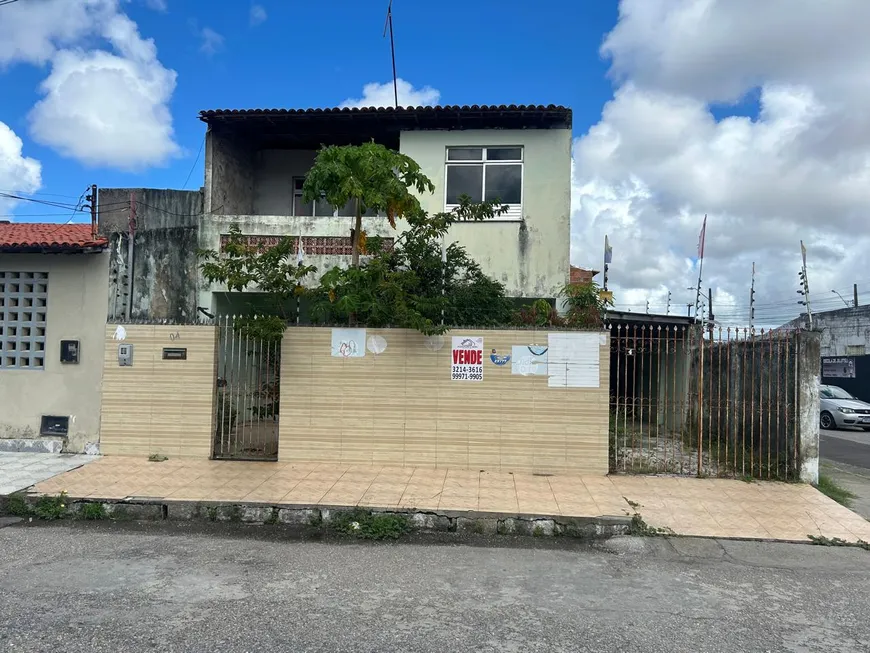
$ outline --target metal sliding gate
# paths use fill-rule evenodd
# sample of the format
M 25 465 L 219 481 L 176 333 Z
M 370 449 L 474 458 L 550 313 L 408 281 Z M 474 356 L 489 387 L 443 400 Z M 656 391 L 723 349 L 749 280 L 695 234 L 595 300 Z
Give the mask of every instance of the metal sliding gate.
M 258 460 L 277 460 L 280 383 L 280 342 L 271 342 L 254 339 L 238 328 L 238 318 L 234 316 L 219 316 L 217 320 L 218 333 L 217 352 L 217 373 L 214 404 L 215 408 L 213 457 L 217 459 Z
M 610 415 L 610 472 L 682 474 L 704 476 L 745 477 L 785 480 L 796 477 L 799 464 L 797 428 L 799 399 L 797 377 L 800 340 L 796 331 L 719 328 L 702 332 L 699 327 L 611 324 Z

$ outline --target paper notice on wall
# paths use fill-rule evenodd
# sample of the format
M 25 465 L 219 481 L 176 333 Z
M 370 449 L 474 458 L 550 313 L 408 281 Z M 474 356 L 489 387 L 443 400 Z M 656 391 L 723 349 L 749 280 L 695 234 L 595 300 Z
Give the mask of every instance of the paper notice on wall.
M 366 348 L 366 329 L 350 329 L 332 328 L 331 345 L 331 353 L 332 357 L 349 358 L 364 357 Z
M 453 336 L 452 343 L 451 379 L 455 381 L 467 381 L 478 382 L 482 381 L 483 371 L 483 337 Z
M 598 388 L 600 384 L 600 338 L 598 333 L 549 333 L 548 338 L 548 388 Z
M 528 376 L 547 376 L 548 372 L 548 347 L 535 345 L 512 345 L 511 364 L 511 373 L 514 374 Z

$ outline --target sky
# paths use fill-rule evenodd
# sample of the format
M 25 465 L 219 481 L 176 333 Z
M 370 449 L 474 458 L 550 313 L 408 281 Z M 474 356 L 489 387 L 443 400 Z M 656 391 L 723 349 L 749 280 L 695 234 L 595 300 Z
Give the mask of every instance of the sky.
M 715 317 L 724 325 L 748 325 L 751 269 L 755 262 L 755 325 L 777 325 L 797 315 L 801 240 L 807 245 L 811 300 L 816 311 L 843 307 L 857 282 L 862 304 L 869 300 L 870 127 L 870 1 L 850 0 L 552 0 L 543 4 L 518 0 L 393 0 L 399 104 L 560 104 L 573 108 L 571 263 L 601 269 L 605 234 L 614 249 L 608 284 L 621 310 L 685 313 L 698 281 L 698 237 L 705 214 L 707 223 L 702 289 L 712 288 Z M 219 108 L 368 106 L 392 104 L 390 49 L 383 32 L 387 0 L 224 0 L 0 0 L 0 193 L 75 205 L 88 185 L 195 189 L 202 185 L 204 124 L 197 119 L 199 110 Z M 85 213 L 0 196 L 0 220 L 59 222 L 85 220 Z

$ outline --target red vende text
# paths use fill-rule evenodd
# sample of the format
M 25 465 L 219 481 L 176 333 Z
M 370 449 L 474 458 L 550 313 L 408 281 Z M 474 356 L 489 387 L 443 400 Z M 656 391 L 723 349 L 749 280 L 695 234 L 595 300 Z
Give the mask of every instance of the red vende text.
M 459 365 L 459 364 L 470 365 L 482 365 L 482 350 L 453 350 L 453 363 Z

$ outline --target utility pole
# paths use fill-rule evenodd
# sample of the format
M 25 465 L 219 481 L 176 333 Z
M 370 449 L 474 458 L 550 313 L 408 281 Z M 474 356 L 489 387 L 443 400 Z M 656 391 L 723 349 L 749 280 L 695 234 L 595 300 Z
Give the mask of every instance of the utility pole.
M 712 289 L 708 287 L 708 326 L 710 334 L 711 339 L 712 339 L 714 327 L 714 319 L 713 300 Z
M 857 283 L 853 285 L 853 297 L 854 307 L 858 307 L 859 304 L 858 299 L 858 288 Z
M 667 297 L 666 314 L 667 315 L 669 315 L 670 308 L 672 295 L 671 291 L 668 291 Z
M 649 299 L 647 299 L 646 302 L 646 313 L 648 316 L 649 312 L 649 305 L 650 307 Z
M 801 305 L 805 305 L 807 309 L 808 323 L 809 330 L 813 330 L 813 318 L 811 310 L 810 299 L 807 275 L 806 258 L 807 249 L 801 240 L 802 266 L 801 271 L 798 273 L 802 283 L 802 289 L 797 291 L 797 293 L 803 295 L 804 299 L 798 302 Z
M 755 264 L 753 261 L 752 266 L 750 296 L 749 321 L 750 332 L 754 327 L 755 307 L 754 309 L 755 297 L 754 283 L 755 277 Z
M 691 317 L 691 313 L 692 303 L 688 303 L 686 304 L 687 308 L 687 317 Z
M 90 194 L 85 198 L 89 205 L 91 217 L 91 225 L 92 237 L 95 241 L 98 235 L 97 204 L 97 184 L 92 184 L 90 188 Z

